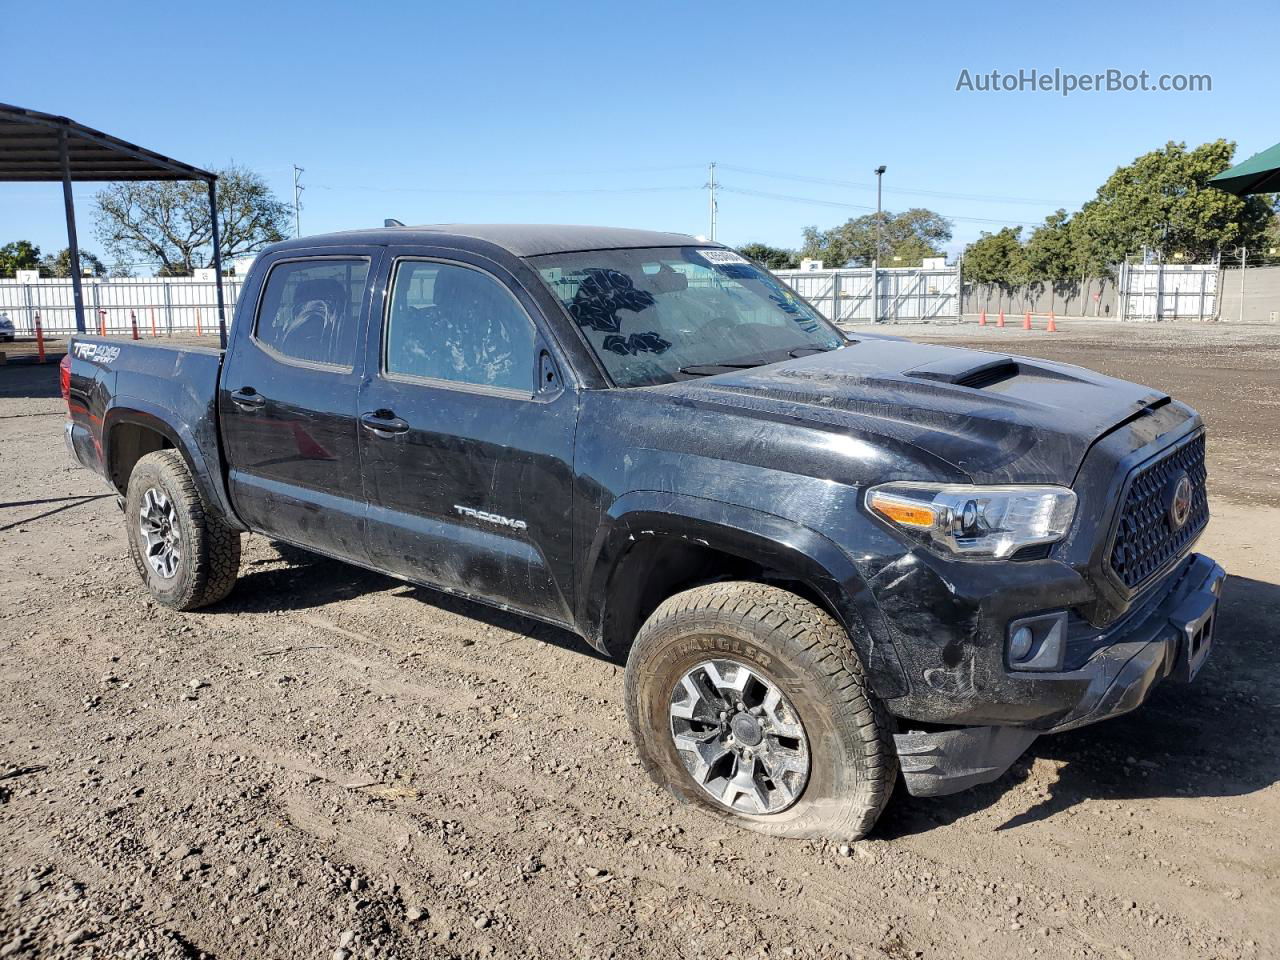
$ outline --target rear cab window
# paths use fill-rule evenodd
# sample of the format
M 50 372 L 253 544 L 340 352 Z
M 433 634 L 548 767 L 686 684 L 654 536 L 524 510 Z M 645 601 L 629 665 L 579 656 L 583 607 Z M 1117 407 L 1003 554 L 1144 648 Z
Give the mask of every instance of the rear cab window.
M 325 257 L 284 261 L 272 266 L 264 287 L 254 328 L 254 338 L 262 346 L 282 359 L 337 367 L 350 371 L 354 364 L 357 337 L 370 266 L 366 258 Z

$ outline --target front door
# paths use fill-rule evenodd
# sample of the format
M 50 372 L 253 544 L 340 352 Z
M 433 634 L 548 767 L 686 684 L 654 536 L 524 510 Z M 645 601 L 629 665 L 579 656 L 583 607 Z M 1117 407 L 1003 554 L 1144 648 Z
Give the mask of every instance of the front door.
M 370 335 L 366 353 L 369 372 L 359 398 L 361 451 L 369 503 L 368 543 L 375 565 L 390 572 L 565 624 L 572 619 L 571 475 L 577 396 L 562 383 L 559 362 L 534 321 L 537 308 L 513 278 L 494 263 L 457 252 L 423 249 L 420 255 L 397 257 L 389 267 L 381 336 Z
M 256 310 L 237 315 L 237 323 L 253 323 L 251 334 L 237 336 L 222 374 L 218 405 L 230 494 L 238 514 L 252 530 L 353 561 L 366 562 L 364 493 L 360 468 L 357 401 L 364 360 L 363 341 L 371 276 L 381 256 L 378 248 L 326 249 L 312 257 L 292 250 L 270 265 L 261 289 L 245 293 L 256 298 Z

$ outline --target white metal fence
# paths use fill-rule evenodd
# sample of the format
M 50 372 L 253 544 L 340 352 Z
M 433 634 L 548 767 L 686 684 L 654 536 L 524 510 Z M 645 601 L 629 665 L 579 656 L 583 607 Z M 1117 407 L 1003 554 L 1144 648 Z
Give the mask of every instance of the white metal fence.
M 1164 264 L 1135 264 L 1125 263 L 1121 265 L 1118 281 L 1118 319 L 1154 321 L 1180 319 L 1209 319 L 1217 316 L 1219 268 L 1213 264 L 1174 265 Z
M 216 282 L 189 278 L 139 278 L 95 279 L 85 278 L 82 282 L 86 328 L 91 332 L 129 334 L 135 318 L 141 335 L 166 336 L 178 331 L 217 334 Z M 30 283 L 0 279 L 0 312 L 7 313 L 19 335 L 34 335 L 36 314 L 40 316 L 44 332 L 51 335 L 75 333 L 73 284 L 70 279 L 40 279 Z M 241 278 L 224 277 L 223 284 L 228 324 L 243 282 Z
M 915 321 L 958 318 L 960 311 L 960 275 L 957 267 L 943 269 L 895 268 L 878 270 L 879 310 L 873 302 L 871 267 L 811 272 L 778 271 L 779 277 L 818 308 L 825 316 L 838 322 L 869 323 L 874 320 Z M 82 283 L 87 330 L 129 335 L 135 318 L 141 336 L 165 336 L 177 332 L 217 332 L 216 285 L 211 281 L 188 278 L 142 278 L 84 279 Z M 69 334 L 75 331 L 73 288 L 70 279 L 40 279 L 31 283 L 0 279 L 0 311 L 9 314 L 19 335 L 33 335 L 37 313 L 46 335 Z M 224 281 L 227 317 L 230 323 L 243 280 L 227 276 Z
M 961 282 L 959 266 L 938 269 L 892 268 L 875 271 L 870 267 L 814 271 L 786 270 L 776 272 L 780 278 L 831 320 L 844 323 L 907 322 L 959 318 Z

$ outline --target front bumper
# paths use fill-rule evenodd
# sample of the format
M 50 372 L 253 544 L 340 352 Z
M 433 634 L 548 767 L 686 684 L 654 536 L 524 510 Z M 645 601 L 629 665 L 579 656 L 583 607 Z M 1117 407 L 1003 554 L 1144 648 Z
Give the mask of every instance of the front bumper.
M 1189 682 L 1206 660 L 1212 644 L 1218 600 L 1226 573 L 1208 556 L 1193 554 L 1184 562 L 1160 596 L 1105 633 L 1086 661 L 1076 669 L 1017 678 L 1027 697 L 1061 707 L 1052 714 L 1022 725 L 965 726 L 938 732 L 907 732 L 896 736 L 896 745 L 908 791 L 914 795 L 942 795 L 998 778 L 1039 734 L 1070 730 L 1126 713 L 1143 704 L 1159 681 L 1169 676 Z

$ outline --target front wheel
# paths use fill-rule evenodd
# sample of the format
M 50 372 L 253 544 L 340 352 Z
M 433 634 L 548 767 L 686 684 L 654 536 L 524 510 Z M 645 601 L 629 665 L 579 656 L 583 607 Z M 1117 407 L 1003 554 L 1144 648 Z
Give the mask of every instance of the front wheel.
M 665 600 L 641 628 L 627 663 L 625 699 L 631 732 L 647 774 L 674 795 L 731 822 L 769 835 L 804 838 L 857 839 L 869 832 L 893 791 L 897 770 L 891 719 L 867 684 L 860 661 L 840 625 L 821 608 L 779 587 L 749 582 L 722 582 L 692 589 Z
M 131 557 L 150 593 L 158 602 L 178 610 L 192 610 L 221 600 L 231 591 L 237 577 L 241 550 L 240 534 L 207 512 L 182 455 L 173 450 L 161 450 L 140 458 L 130 476 L 125 504 L 125 512 Z

